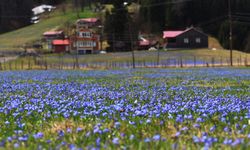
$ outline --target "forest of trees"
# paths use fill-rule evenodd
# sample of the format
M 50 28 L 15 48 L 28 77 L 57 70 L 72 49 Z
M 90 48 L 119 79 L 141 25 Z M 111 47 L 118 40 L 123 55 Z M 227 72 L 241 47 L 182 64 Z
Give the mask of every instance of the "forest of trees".
M 191 26 L 198 27 L 206 33 L 217 38 L 225 48 L 229 47 L 228 37 L 229 37 L 228 0 L 129 0 L 130 2 L 134 2 L 141 5 L 137 18 L 131 18 L 127 17 L 127 8 L 119 8 L 125 0 L 68 0 L 79 7 L 88 5 L 91 3 L 99 2 L 104 3 L 112 3 L 116 5 L 114 9 L 110 12 L 107 12 L 106 18 L 109 23 L 105 23 L 106 25 L 105 30 L 109 40 L 113 41 L 113 38 L 129 41 L 130 37 L 121 37 L 121 34 L 128 33 L 129 28 L 128 24 L 129 24 L 143 32 L 160 34 L 164 30 L 182 30 Z M 45 3 L 55 5 L 67 0 L 0 0 L 0 33 L 5 32 L 30 24 L 31 8 L 38 4 Z M 231 0 L 233 24 L 233 48 L 238 50 L 250 52 L 250 0 Z M 119 30 L 119 34 L 113 34 Z M 109 25 L 111 29 L 108 29 Z M 130 32 L 136 32 L 135 30 Z

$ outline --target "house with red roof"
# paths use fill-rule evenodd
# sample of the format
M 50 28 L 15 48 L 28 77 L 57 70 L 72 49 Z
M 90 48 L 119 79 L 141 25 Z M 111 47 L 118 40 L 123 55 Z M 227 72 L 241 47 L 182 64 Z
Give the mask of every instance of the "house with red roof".
M 47 46 L 48 50 L 52 50 L 52 41 L 58 39 L 64 39 L 65 37 L 64 32 L 60 30 L 61 31 L 48 31 L 43 33 L 43 37 L 46 42 L 48 47 Z
M 100 35 L 96 32 L 98 27 L 100 24 L 100 20 L 96 18 L 85 18 L 77 20 L 76 25 L 76 34 L 75 36 L 71 36 L 70 40 L 71 42 L 71 49 L 72 51 L 76 51 L 79 54 L 89 54 L 98 53 L 100 49 Z
M 54 53 L 58 53 L 69 52 L 70 48 L 69 50 L 70 46 L 70 41 L 67 39 L 55 39 L 57 40 L 53 40 L 52 43 L 52 48 Z
M 207 48 L 208 46 L 208 35 L 202 32 L 197 29 L 192 27 L 185 30 L 179 31 L 164 31 L 163 34 L 163 38 L 165 42 L 166 48 L 180 49 L 185 48 L 185 49 L 198 48 Z

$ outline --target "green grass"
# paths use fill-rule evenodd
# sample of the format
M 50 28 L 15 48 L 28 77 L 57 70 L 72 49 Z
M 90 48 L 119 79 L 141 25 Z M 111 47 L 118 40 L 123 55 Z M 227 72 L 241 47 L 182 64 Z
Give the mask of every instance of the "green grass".
M 214 51 L 207 49 L 200 49 L 198 50 L 184 50 L 160 51 L 159 56 L 160 64 L 165 64 L 163 63 L 169 60 L 176 60 L 179 67 L 180 67 L 179 60 L 182 59 L 183 61 L 183 67 L 191 67 L 195 58 L 197 62 L 197 66 L 206 66 L 206 63 L 200 64 L 198 63 L 202 61 L 207 62 L 209 66 L 213 66 L 212 62 L 213 58 L 216 65 L 219 66 L 226 66 L 230 65 L 230 55 L 229 51 L 225 50 L 218 50 Z M 63 66 L 65 69 L 69 69 L 73 67 L 74 63 L 76 63 L 76 55 L 72 54 L 50 54 L 48 55 L 42 55 L 36 58 L 37 61 L 42 63 L 43 66 L 39 65 L 35 65 L 35 60 L 31 57 L 19 57 L 18 59 L 2 64 L 2 68 L 5 70 L 42 69 L 45 69 L 45 62 L 48 68 L 59 68 Z M 79 64 L 88 64 L 88 67 L 83 69 L 98 68 L 102 68 L 111 67 L 112 64 L 118 64 L 114 67 L 119 67 L 119 63 L 124 65 L 128 64 L 132 64 L 132 52 L 118 52 L 116 53 L 99 54 L 85 55 L 79 55 L 78 60 Z M 156 64 L 157 60 L 157 51 L 135 51 L 135 62 L 141 64 Z M 242 52 L 237 51 L 233 51 L 233 60 L 234 66 L 242 66 L 246 65 L 246 59 L 249 66 L 250 64 L 250 55 Z M 190 64 L 188 65 L 187 60 Z
M 229 51 L 225 50 L 218 50 L 214 51 L 207 49 L 194 49 L 192 50 L 182 50 L 164 51 L 160 51 L 160 60 L 164 60 L 168 58 L 181 58 L 179 57 L 194 59 L 192 58 L 197 57 L 197 59 L 204 59 L 208 61 L 211 61 L 212 56 L 213 57 L 217 59 L 229 59 Z M 104 62 L 111 61 L 118 62 L 131 61 L 132 57 L 132 53 L 130 52 L 120 52 L 118 53 L 97 54 L 93 55 L 79 55 L 79 58 L 80 62 Z M 136 61 L 155 61 L 157 58 L 157 52 L 155 51 L 135 51 L 135 57 Z M 62 55 L 66 62 L 70 62 L 74 59 L 74 55 L 65 55 L 51 54 L 53 55 L 48 55 L 46 56 L 48 61 L 51 62 L 56 62 L 57 57 L 59 59 Z M 234 62 L 238 61 L 236 60 L 241 58 L 242 60 L 246 58 L 250 61 L 250 54 L 248 54 L 241 52 L 237 51 L 233 51 L 233 55 L 235 59 Z
M 41 40 L 42 36 L 43 33 L 50 30 L 63 29 L 65 29 L 67 25 L 73 25 L 78 18 L 76 12 L 73 11 L 70 5 L 67 5 L 66 13 L 64 14 L 60 8 L 61 7 L 58 8 L 53 12 L 49 14 L 42 15 L 42 19 L 39 23 L 28 26 L 14 31 L 3 34 L 0 35 L 0 51 L 14 51 L 12 50 L 18 51 L 23 50 L 22 48 L 25 44 L 29 44 L 36 41 Z M 80 15 L 80 18 L 92 17 L 96 15 L 95 13 L 88 9 L 85 9 L 84 12 L 80 12 L 79 17 Z

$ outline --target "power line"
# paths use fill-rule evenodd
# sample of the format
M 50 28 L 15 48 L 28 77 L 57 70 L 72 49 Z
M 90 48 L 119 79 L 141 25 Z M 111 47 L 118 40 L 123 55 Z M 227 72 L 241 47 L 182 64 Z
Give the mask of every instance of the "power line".
M 250 16 L 250 13 L 237 12 L 231 14 L 235 15 L 246 16 Z
M 246 25 L 250 25 L 250 21 L 248 22 L 237 20 L 233 22 L 236 22 L 241 23 Z
M 174 1 L 168 2 L 164 2 L 153 4 L 143 5 L 140 7 L 152 7 L 164 5 L 176 4 L 188 2 L 193 1 L 195 0 L 176 0 Z
M 207 21 L 201 22 L 195 25 L 198 26 L 206 26 L 217 21 L 224 20 L 228 17 L 226 15 L 222 15 L 224 16 L 221 16 L 211 19 Z
M 242 16 L 238 16 L 232 15 L 232 17 L 235 21 L 235 19 L 245 21 L 250 21 L 250 16 L 248 17 Z

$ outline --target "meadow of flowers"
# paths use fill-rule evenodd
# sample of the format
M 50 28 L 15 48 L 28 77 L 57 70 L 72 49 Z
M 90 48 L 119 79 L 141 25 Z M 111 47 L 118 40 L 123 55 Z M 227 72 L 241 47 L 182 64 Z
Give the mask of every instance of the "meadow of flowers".
M 208 68 L 206 69 L 151 69 L 88 71 L 22 71 L 0 72 L 0 148 L 14 149 L 174 149 L 250 149 L 250 68 Z

